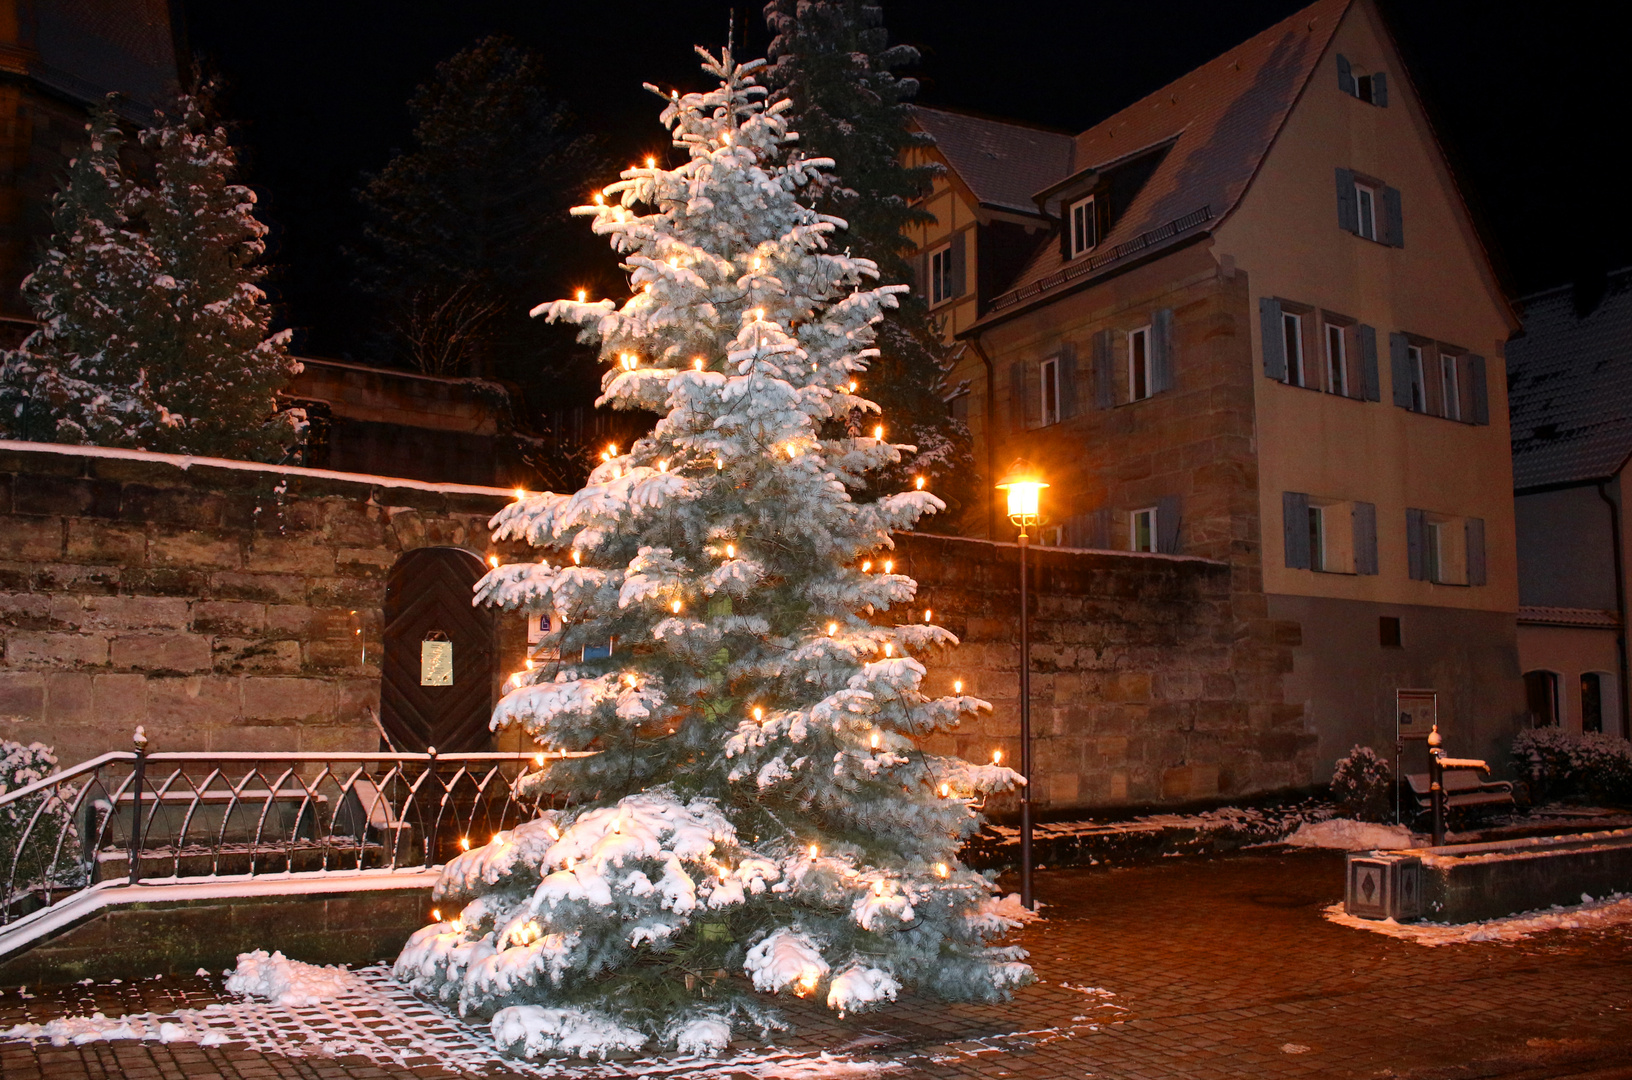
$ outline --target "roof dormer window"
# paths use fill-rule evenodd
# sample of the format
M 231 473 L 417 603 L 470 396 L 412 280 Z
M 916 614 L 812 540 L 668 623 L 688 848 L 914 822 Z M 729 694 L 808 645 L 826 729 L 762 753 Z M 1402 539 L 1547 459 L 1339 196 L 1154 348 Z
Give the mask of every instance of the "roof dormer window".
M 1069 258 L 1076 258 L 1091 251 L 1099 242 L 1096 197 L 1091 195 L 1069 204 L 1066 226 L 1069 231 Z

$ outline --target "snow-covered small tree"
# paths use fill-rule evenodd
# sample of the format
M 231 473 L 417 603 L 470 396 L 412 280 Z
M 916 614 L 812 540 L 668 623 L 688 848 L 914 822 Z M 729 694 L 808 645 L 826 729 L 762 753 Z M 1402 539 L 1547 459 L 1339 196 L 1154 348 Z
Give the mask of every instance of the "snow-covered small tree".
M 495 518 L 496 535 L 545 548 L 543 560 L 497 567 L 477 588 L 485 602 L 551 613 L 561 626 L 547 642 L 564 659 L 518 675 L 495 711 L 494 726 L 519 725 L 545 749 L 589 753 L 550 762 L 531 782 L 570 796 L 572 807 L 502 833 L 450 863 L 437 889 L 449 918 L 415 933 L 395 968 L 415 988 L 492 1019 L 495 1039 L 516 1051 L 594 1054 L 656 1041 L 685 1051 L 718 1052 L 736 1029 L 775 1023 L 760 994 L 818 994 L 840 1012 L 874 1007 L 910 984 L 951 999 L 995 999 L 1031 977 L 1022 950 L 990 943 L 1016 924 L 997 904 L 988 878 L 959 864 L 960 843 L 978 827 L 980 800 L 1019 781 L 1010 769 L 924 753 L 916 740 L 989 706 L 924 664 L 956 639 L 911 606 L 916 583 L 893 568 L 890 535 L 942 506 L 927 490 L 856 499 L 867 477 L 912 451 L 887 439 L 890 418 L 848 388 L 875 356 L 874 328 L 905 287 L 877 285 L 874 263 L 832 251 L 843 222 L 802 205 L 798 195 L 826 163 L 789 156 L 784 103 L 766 107 L 754 62 L 737 66 L 728 52 L 705 63 L 718 88 L 671 98 L 662 118 L 688 160 L 676 168 L 632 168 L 580 212 L 621 253 L 634 293 L 628 300 L 545 303 L 539 313 L 579 324 L 609 362 L 604 401 L 661 415 L 652 433 L 601 463 L 580 492 L 522 497 Z M 868 415 L 867 435 L 845 433 L 856 415 Z
M 133 186 L 120 164 L 120 152 L 126 140 L 110 98 L 92 114 L 86 147 L 72 160 L 63 186 L 52 202 L 53 234 L 37 268 L 22 282 L 22 292 L 40 323 L 18 349 L 0 356 L 0 435 L 24 440 L 130 445 L 135 434 L 161 422 L 139 354 L 141 345 L 131 323 L 142 283 L 152 277 L 151 251 L 129 217 Z
M 124 141 L 111 103 L 94 116 L 88 150 L 73 162 L 66 186 L 54 203 L 54 234 L 40 265 L 22 286 L 40 325 L 5 362 L 0 377 L 0 415 L 15 437 L 275 461 L 299 438 L 299 410 L 279 410 L 274 394 L 300 369 L 286 351 L 287 331 L 269 335 L 270 308 L 257 282 L 266 227 L 254 218 L 254 193 L 232 181 L 236 159 L 223 129 L 208 122 L 196 97 L 182 97 L 173 122 L 163 119 L 139 135 L 152 169 L 151 184 L 130 175 L 121 167 L 119 150 Z

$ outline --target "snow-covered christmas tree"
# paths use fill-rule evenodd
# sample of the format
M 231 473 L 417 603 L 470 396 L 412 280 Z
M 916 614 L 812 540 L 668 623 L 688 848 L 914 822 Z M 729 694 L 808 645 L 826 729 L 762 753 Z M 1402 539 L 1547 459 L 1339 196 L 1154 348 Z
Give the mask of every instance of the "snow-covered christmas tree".
M 19 438 L 277 461 L 298 438 L 303 417 L 298 410 L 280 410 L 275 395 L 301 368 L 286 350 L 288 331 L 268 334 L 271 310 L 256 282 L 265 271 L 256 265 L 267 229 L 254 216 L 255 195 L 233 180 L 237 161 L 223 129 L 209 122 L 197 97 L 182 96 L 174 120 L 162 117 L 139 135 L 153 172 L 150 184 L 128 174 L 119 160 L 123 135 L 111 102 L 92 119 L 89 148 L 72 164 L 67 184 L 54 205 L 54 235 L 40 265 L 22 284 L 40 327 L 0 363 L 0 430 Z
M 689 1052 L 717 1053 L 735 1032 L 775 1025 L 765 994 L 818 995 L 841 1013 L 876 1006 L 909 985 L 952 999 L 995 999 L 1031 978 L 1021 950 L 991 943 L 1016 924 L 1001 911 L 988 879 L 957 861 L 985 795 L 1019 781 L 1009 769 L 923 753 L 915 740 L 988 706 L 923 662 L 956 641 L 913 604 L 915 582 L 894 572 L 890 535 L 941 507 L 933 493 L 912 488 L 863 503 L 852 498 L 867 476 L 912 451 L 888 440 L 889 417 L 851 390 L 873 356 L 873 329 L 903 286 L 869 287 L 875 265 L 839 252 L 843 222 L 802 205 L 798 193 L 826 163 L 788 156 L 794 136 L 753 77 L 761 62 L 736 65 L 728 51 L 704 64 L 719 88 L 670 98 L 662 117 L 687 161 L 670 171 L 648 159 L 579 209 L 624 258 L 631 298 L 545 303 L 537 312 L 581 325 L 609 363 L 604 400 L 661 414 L 652 434 L 603 461 L 578 493 L 523 496 L 494 519 L 497 536 L 546 548 L 544 560 L 498 567 L 477 587 L 480 600 L 553 615 L 560 662 L 522 673 L 496 709 L 494 725 L 519 725 L 545 749 L 593 753 L 552 761 L 534 782 L 572 797 L 572 807 L 502 834 L 451 862 L 438 888 L 448 919 L 415 933 L 395 968 L 417 990 L 492 1019 L 495 1039 L 518 1052 L 600 1054 L 655 1042 Z M 867 436 L 826 438 L 845 418 L 870 412 Z

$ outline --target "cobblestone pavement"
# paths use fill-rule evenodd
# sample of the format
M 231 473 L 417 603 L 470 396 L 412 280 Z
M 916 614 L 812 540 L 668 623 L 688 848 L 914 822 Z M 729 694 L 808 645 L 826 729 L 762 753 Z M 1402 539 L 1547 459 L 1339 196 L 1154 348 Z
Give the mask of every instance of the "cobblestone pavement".
M 1328 923 L 1319 912 L 1340 893 L 1341 857 L 1329 852 L 1250 854 L 1214 860 L 1176 860 L 1117 871 L 1056 870 L 1038 875 L 1048 920 L 1022 935 L 1040 979 L 1003 1006 L 968 1006 L 909 999 L 884 1012 L 844 1021 L 804 1001 L 788 1009 L 797 1029 L 774 1054 L 749 1053 L 718 1063 L 679 1062 L 506 1068 L 487 1055 L 461 1056 L 460 1046 L 478 1047 L 480 1034 L 446 1017 L 431 1019 L 440 1054 L 402 1045 L 396 1055 L 339 1056 L 347 1047 L 278 1042 L 259 1029 L 223 1046 L 121 1040 L 63 1047 L 15 1041 L 0 1044 L 0 1075 L 6 1079 L 131 1077 L 137 1080 L 244 1080 L 488 1076 L 719 1078 L 723 1080 L 806 1080 L 863 1074 L 869 1064 L 900 1080 L 977 1077 L 1124 1080 L 1244 1078 L 1467 1078 L 1632 1080 L 1632 926 L 1598 931 L 1556 931 L 1525 941 L 1430 948 Z M 199 978 L 38 991 L 28 1000 L 10 987 L 0 997 L 0 1029 L 64 1015 L 166 1013 L 226 1002 L 216 980 Z M 378 1024 L 386 1041 L 395 1004 L 328 1016 L 332 1031 Z

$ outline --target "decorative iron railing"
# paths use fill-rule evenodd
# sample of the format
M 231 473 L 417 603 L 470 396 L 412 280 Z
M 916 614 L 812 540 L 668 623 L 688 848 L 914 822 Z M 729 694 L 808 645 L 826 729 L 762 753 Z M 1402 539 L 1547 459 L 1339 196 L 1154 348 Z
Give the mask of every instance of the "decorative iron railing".
M 1046 277 L 998 296 L 992 300 L 989 311 L 997 311 L 1040 295 L 1065 283 L 1095 272 L 1113 263 L 1148 249 L 1155 245 L 1183 234 L 1211 220 L 1210 206 L 1204 206 L 1181 217 L 1136 236 L 1116 246 L 1099 251 Z
M 508 754 L 362 753 L 357 754 L 150 752 L 139 737 L 136 750 L 106 754 L 0 796 L 0 927 L 104 880 L 150 881 L 299 872 L 433 867 L 558 803 L 530 776 L 544 763 L 545 755 Z

